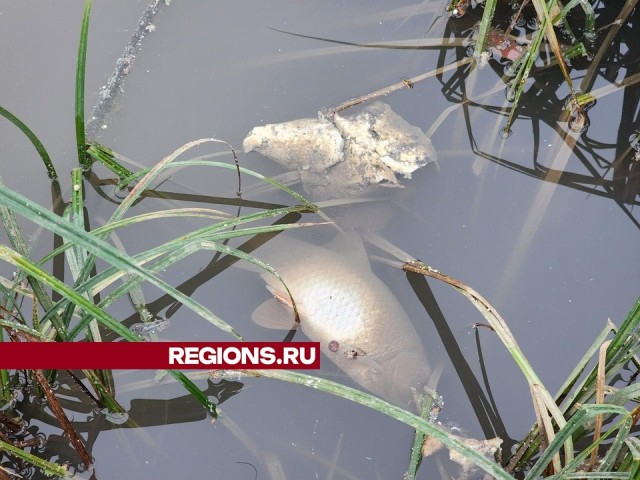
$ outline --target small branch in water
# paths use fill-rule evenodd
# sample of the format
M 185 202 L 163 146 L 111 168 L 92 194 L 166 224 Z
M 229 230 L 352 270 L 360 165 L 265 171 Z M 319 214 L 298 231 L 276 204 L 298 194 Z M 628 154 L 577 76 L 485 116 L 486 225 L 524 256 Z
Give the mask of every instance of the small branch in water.
M 364 102 L 383 96 L 389 95 L 389 94 L 404 88 L 412 89 L 416 83 L 441 74 L 453 69 L 459 68 L 474 61 L 474 59 L 469 57 L 414 77 L 401 79 L 401 81 L 392 85 L 361 96 L 356 97 L 346 101 L 333 108 L 323 109 L 318 114 L 325 119 L 330 120 L 334 114 L 341 111 Z
M 35 378 L 40 385 L 45 396 L 49 407 L 54 414 L 84 465 L 88 470 L 92 465 L 92 460 L 84 444 L 66 415 L 62 407 L 53 392 L 52 388 L 46 379 L 42 370 L 34 370 L 33 374 Z

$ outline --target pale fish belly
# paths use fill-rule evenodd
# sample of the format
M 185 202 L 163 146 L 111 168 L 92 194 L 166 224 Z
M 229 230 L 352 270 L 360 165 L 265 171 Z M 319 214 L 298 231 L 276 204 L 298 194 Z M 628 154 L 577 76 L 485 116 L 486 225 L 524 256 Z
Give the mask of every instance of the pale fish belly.
M 302 331 L 310 340 L 320 342 L 322 352 L 357 383 L 373 393 L 393 403 L 406 407 L 412 404 L 412 388 L 420 390 L 426 385 L 431 371 L 420 338 L 403 308 L 387 286 L 372 273 L 361 244 L 356 246 L 362 250 L 356 254 L 342 253 L 278 235 L 266 248 L 257 250 L 255 254 L 275 268 L 290 288 L 300 313 Z M 272 275 L 263 274 L 269 288 L 280 301 L 287 298 L 281 283 Z M 272 316 L 278 309 L 260 309 L 253 314 L 266 311 Z M 280 314 L 292 317 L 292 312 L 280 307 Z

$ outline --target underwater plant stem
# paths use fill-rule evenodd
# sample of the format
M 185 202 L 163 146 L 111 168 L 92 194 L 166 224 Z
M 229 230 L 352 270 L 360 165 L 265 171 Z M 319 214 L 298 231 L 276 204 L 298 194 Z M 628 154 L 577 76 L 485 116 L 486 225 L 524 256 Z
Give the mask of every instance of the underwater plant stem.
M 336 113 L 359 104 L 379 97 L 388 95 L 404 88 L 412 88 L 413 85 L 427 79 L 441 74 L 450 70 L 456 69 L 462 66 L 473 62 L 474 58 L 465 58 L 458 61 L 414 77 L 409 78 L 389 86 L 364 95 L 353 98 L 342 103 L 335 107 L 327 109 L 323 109 L 320 113 L 323 117 L 330 119 Z
M 491 26 L 491 23 L 493 19 L 495 10 L 497 4 L 497 0 L 487 0 L 485 3 L 484 10 L 477 37 L 477 40 L 474 48 L 473 57 L 478 60 L 485 49 L 486 38 Z
M 423 455 L 422 448 L 427 437 L 426 432 L 416 429 L 409 462 L 409 466 L 403 480 L 415 480 Z M 421 419 L 430 420 L 433 413 L 433 408 L 436 400 L 433 393 L 432 394 L 426 392 L 421 395 L 420 402 L 421 409 L 420 413 Z
M 0 408 L 7 404 L 11 399 L 12 397 L 12 390 L 10 384 L 9 374 L 7 370 L 3 369 L 0 372 Z M 4 337 L 2 334 L 2 338 L 0 341 L 4 341 Z

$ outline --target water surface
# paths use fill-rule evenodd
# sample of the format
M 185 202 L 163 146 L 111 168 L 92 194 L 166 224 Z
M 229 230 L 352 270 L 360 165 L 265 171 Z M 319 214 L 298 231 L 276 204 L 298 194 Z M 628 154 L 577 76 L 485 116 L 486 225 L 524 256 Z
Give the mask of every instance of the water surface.
M 587 136 L 605 147 L 581 148 L 582 157 L 567 151 L 552 126 L 560 112 L 523 101 L 523 113 L 506 142 L 498 134 L 506 119 L 481 106 L 504 104 L 504 89 L 483 98 L 480 105 L 452 111 L 431 135 L 440 160 L 415 173 L 402 189 L 382 191 L 385 202 L 327 210 L 348 228 L 355 218 L 417 258 L 477 289 L 500 311 L 543 382 L 554 393 L 609 318 L 619 325 L 638 294 L 638 212 L 606 196 L 539 179 L 530 173 L 551 167 L 592 176 L 587 164 L 597 164 L 596 153 L 609 162 L 614 161 L 623 91 L 603 97 L 589 112 L 590 125 Z M 225 140 L 239 150 L 245 135 L 255 125 L 315 116 L 318 110 L 457 60 L 456 51 L 379 49 L 358 49 L 282 34 L 269 28 L 362 43 L 448 36 L 452 29 L 464 34 L 473 24 L 473 16 L 459 21 L 441 17 L 442 4 L 374 1 L 324 4 L 250 1 L 214 3 L 174 3 L 162 9 L 121 94 L 97 140 L 141 164 L 151 166 L 186 141 L 211 136 Z M 135 382 L 152 379 L 151 372 L 116 372 L 119 398 L 145 428 L 114 428 L 92 412 L 78 427 L 90 444 L 98 478 L 169 478 L 187 473 L 191 478 L 275 478 L 401 478 L 407 466 L 412 429 L 375 412 L 309 389 L 262 379 L 246 379 L 218 390 L 237 392 L 221 405 L 227 419 L 211 424 L 178 385 L 134 388 Z M 470 325 L 483 319 L 464 298 L 445 285 L 414 278 L 376 262 L 372 268 L 402 302 L 421 337 L 431 362 L 445 365 L 438 389 L 444 400 L 443 423 L 455 423 L 477 438 L 507 433 L 505 440 L 522 438 L 534 420 L 527 384 L 497 338 L 488 331 L 473 332 Z M 73 103 L 76 46 L 82 9 L 80 2 L 2 2 L 0 103 L 24 120 L 43 140 L 61 174 L 61 189 L 69 196 L 68 171 L 75 166 Z M 281 340 L 282 333 L 261 329 L 250 322 L 251 311 L 268 296 L 258 275 L 232 268 L 212 278 L 205 268 L 212 258 L 203 254 L 190 257 L 165 275 L 172 284 L 189 283 L 195 297 L 251 340 Z M 93 105 L 145 6 L 145 2 L 96 2 L 93 8 L 88 50 L 87 105 Z M 4 183 L 44 205 L 51 205 L 50 183 L 31 146 L 9 122 L 0 122 Z M 459 95 L 454 72 L 387 96 L 384 101 L 409 122 L 427 131 Z M 151 288 L 147 293 L 151 311 L 170 317 L 171 326 L 159 334 L 163 340 L 229 340 L 185 308 L 170 308 L 170 303 Z M 196 171 L 178 174 L 165 189 L 209 196 L 235 198 L 234 176 L 228 174 Z M 167 223 L 150 232 L 132 229 L 120 235 L 131 254 L 175 236 L 174 224 Z M 92 227 L 107 217 L 115 206 L 87 184 L 87 203 Z M 256 154 L 240 155 L 240 164 L 270 176 L 284 172 L 277 164 Z M 483 368 L 501 423 L 479 414 Z M 481 93 L 492 89 L 500 79 L 490 67 L 480 70 L 471 91 Z M 353 386 L 352 381 L 327 361 L 320 375 Z M 435 461 L 426 461 L 419 478 L 440 478 Z M 281 193 L 267 192 L 252 200 L 294 203 Z M 122 302 L 112 312 L 135 323 L 132 307 Z M 161 200 L 145 200 L 137 212 L 167 207 Z M 35 427 L 57 433 L 36 412 L 30 410 Z M 34 247 L 42 253 L 51 249 L 51 239 L 44 235 Z M 322 243 L 331 235 L 309 230 L 307 240 Z M 555 91 L 559 101 L 568 92 Z M 112 188 L 102 195 L 114 199 Z M 599 78 L 595 87 L 609 83 Z

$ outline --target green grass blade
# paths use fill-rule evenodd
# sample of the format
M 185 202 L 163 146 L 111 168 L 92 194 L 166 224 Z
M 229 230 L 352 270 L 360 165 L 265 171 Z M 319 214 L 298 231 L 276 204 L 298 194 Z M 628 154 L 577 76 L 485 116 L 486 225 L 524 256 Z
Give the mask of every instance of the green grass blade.
M 629 474 L 631 479 L 637 479 L 640 475 L 640 440 L 634 437 L 630 437 L 625 440 L 626 445 L 629 449 L 632 459 Z
M 564 480 L 570 480 L 572 479 L 579 480 L 583 479 L 587 480 L 591 479 L 596 480 L 605 480 L 609 479 L 614 480 L 620 479 L 621 480 L 632 480 L 628 473 L 618 472 L 581 472 L 569 474 L 564 474 L 562 478 Z
M 60 477 L 68 480 L 74 476 L 63 466 L 44 460 L 0 439 L 0 449 L 10 453 L 14 456 L 20 458 L 26 462 L 43 470 L 46 475 Z
M 34 146 L 41 158 L 44 164 L 50 179 L 58 179 L 57 173 L 49 155 L 41 141 L 38 138 L 31 129 L 18 118 L 6 109 L 0 106 L 0 115 L 4 116 L 8 120 L 24 133 Z
M 607 325 L 599 334 L 578 363 L 565 382 L 560 388 L 554 398 L 558 400 L 562 398 L 562 403 L 560 407 L 561 411 L 566 412 L 569 406 L 572 405 L 574 400 L 579 393 L 583 391 L 584 383 L 578 388 L 572 388 L 575 386 L 583 372 L 611 331 L 611 326 Z
M 562 53 L 561 48 L 555 33 L 554 27 L 549 14 L 549 8 L 556 6 L 557 2 L 554 0 L 549 0 L 549 5 L 543 0 L 532 0 L 535 9 L 539 19 L 543 20 L 541 23 L 540 28 L 544 30 L 547 42 L 550 45 L 573 97 L 575 94 L 572 82 Z
M 249 221 L 269 218 L 273 215 L 278 215 L 305 210 L 305 206 L 295 206 L 271 211 L 266 211 L 235 218 L 232 220 L 205 227 L 179 237 L 166 243 L 134 256 L 134 261 L 141 266 L 164 255 L 172 256 L 172 260 L 167 263 L 157 264 L 152 267 L 152 272 L 158 272 L 170 266 L 180 259 L 193 242 L 207 239 L 211 241 L 222 240 L 237 236 L 242 236 L 301 228 L 315 224 L 281 224 L 250 229 L 235 230 L 230 232 L 214 233 L 222 227 L 226 228 Z M 107 286 L 124 276 L 123 272 L 113 266 L 92 277 L 84 283 L 74 285 L 77 292 L 89 292 L 93 295 L 101 291 Z M 124 219 L 98 228 L 92 231 L 96 234 L 114 230 L 116 226 L 123 226 L 132 219 Z M 39 264 L 40 266 L 47 260 L 69 248 L 69 245 L 63 245 L 45 257 Z M 121 288 L 110 294 L 111 301 L 99 304 L 105 307 L 114 301 L 121 295 L 127 292 Z M 52 313 L 62 308 L 67 304 L 63 299 L 48 313 L 43 316 L 42 321 L 47 321 Z M 130 280 L 125 284 L 127 288 L 133 288 L 141 283 L 142 279 L 136 277 Z M 76 326 L 70 335 L 72 339 L 79 333 Z
M 415 430 L 414 439 L 411 450 L 408 469 L 403 478 L 403 480 L 415 480 L 423 456 L 422 451 L 427 436 L 425 432 L 420 430 Z M 431 394 L 427 393 L 423 394 L 420 400 L 420 407 L 421 419 L 429 420 L 433 412 L 433 408 L 437 400 L 437 394 L 433 391 Z
M 145 176 L 136 184 L 112 215 L 108 223 L 121 220 L 132 205 L 139 199 L 142 194 L 156 179 L 160 173 L 178 157 L 185 152 L 194 147 L 204 143 L 222 143 L 228 146 L 227 143 L 214 138 L 205 138 L 190 142 L 180 147 L 167 156 L 147 172 Z M 95 257 L 91 255 L 85 265 L 85 267 L 78 281 L 84 281 L 88 278 L 90 270 L 95 262 Z M 291 191 L 294 196 L 301 199 L 309 211 L 317 212 L 317 208 L 295 192 Z M 197 304 L 190 299 L 174 289 L 175 293 L 182 297 L 184 300 L 177 299 L 187 306 Z M 209 315 L 209 320 L 215 322 L 223 322 L 210 312 L 205 312 L 204 316 Z M 239 166 L 233 165 L 222 164 L 226 168 L 228 167 L 238 171 Z M 108 238 L 109 234 L 98 234 L 105 240 Z M 225 330 L 237 336 L 232 330 Z M 254 175 L 260 175 L 253 172 L 250 173 Z M 266 177 L 260 176 L 266 180 Z
M 241 259 L 258 266 L 264 270 L 267 271 L 276 277 L 284 287 L 291 301 L 291 305 L 294 313 L 295 321 L 299 323 L 300 320 L 297 306 L 293 296 L 289 288 L 280 275 L 269 265 L 257 258 L 244 252 L 224 244 L 216 243 L 206 241 L 201 243 L 203 247 L 215 250 L 235 257 Z
M 101 308 L 106 308 L 134 288 L 140 285 L 143 281 L 140 277 L 132 276 L 122 275 L 123 278 L 128 278 L 116 290 L 112 292 L 97 305 Z M 173 254 L 158 262 L 148 270 L 151 272 L 158 272 L 167 268 L 171 265 L 200 250 L 192 244 L 185 244 L 182 248 Z M 80 321 L 69 333 L 69 338 L 74 339 L 88 324 L 91 320 L 91 316 L 84 316 Z M 78 291 L 91 291 L 91 283 L 101 281 L 99 277 L 95 277 L 85 284 L 75 288 Z M 214 323 L 215 327 L 219 325 Z
M 270 378 L 297 384 L 344 398 L 377 411 L 406 424 L 417 430 L 423 431 L 434 439 L 439 441 L 446 447 L 459 453 L 468 460 L 494 477 L 499 480 L 513 480 L 512 476 L 507 473 L 497 464 L 466 444 L 457 437 L 452 435 L 445 431 L 438 425 L 365 392 L 328 380 L 293 371 L 277 370 L 232 370 L 219 372 L 223 376 L 227 373 L 232 376 L 237 376 L 238 373 L 253 376 Z
M 29 251 L 14 214 L 13 212 L 0 202 L 0 217 L 10 242 L 14 249 L 24 257 L 30 259 Z M 51 298 L 37 279 L 32 277 L 27 277 L 32 289 L 34 295 L 39 303 L 45 311 L 50 311 L 53 306 L 53 302 Z M 52 322 L 59 338 L 62 339 L 66 338 L 66 328 L 56 311 L 52 313 Z M 2 182 L 0 178 L 0 188 L 3 188 Z M 20 277 L 16 280 L 19 281 Z
M 634 383 L 630 385 L 607 395 L 607 403 L 609 404 L 623 406 L 631 401 L 638 403 L 640 402 L 640 383 Z
M 477 36 L 477 39 L 473 55 L 474 59 L 479 59 L 483 51 L 484 53 L 487 34 L 491 26 L 495 10 L 497 4 L 497 0 L 486 0 L 483 14 Z
M 612 470 L 620 452 L 629 434 L 632 424 L 632 419 L 629 418 L 623 422 L 619 429 L 615 439 L 609 447 L 604 457 L 596 469 L 599 472 L 606 472 Z
M 206 160 L 203 156 L 197 159 L 178 161 L 173 162 L 164 166 L 157 171 L 152 178 L 152 180 L 159 176 L 165 170 L 182 168 L 190 166 L 201 166 L 223 168 L 233 170 L 237 170 L 237 166 L 228 163 Z M 317 207 L 311 203 L 298 193 L 290 189 L 281 183 L 252 170 L 241 167 L 239 172 L 252 176 L 272 185 L 290 195 L 303 204 L 308 207 L 311 212 L 317 212 Z M 135 173 L 129 178 L 125 179 L 124 185 L 149 173 L 152 169 L 146 168 Z
M 76 138 L 77 152 L 79 163 L 85 171 L 89 168 L 91 163 L 86 153 L 85 121 L 84 116 L 84 100 L 86 57 L 89 22 L 89 18 L 91 7 L 91 0 L 86 0 L 83 14 L 78 52 L 75 88 L 75 116 Z
M 123 181 L 134 176 L 134 173 L 129 170 L 118 162 L 114 153 L 112 150 L 92 140 L 87 151 L 87 154 L 104 165 L 113 172 Z
M 218 324 L 221 329 L 238 339 L 243 339 L 230 325 L 220 319 L 208 309 L 184 294 L 137 264 L 133 258 L 121 252 L 96 236 L 89 233 L 62 219 L 46 209 L 4 186 L 0 186 L 0 204 L 4 204 L 32 221 L 72 242 L 76 243 L 103 260 L 127 273 L 133 274 L 141 277 L 185 305 L 197 314 L 210 321 Z
M 631 415 L 627 412 L 619 421 L 614 424 L 595 442 L 593 442 L 585 448 L 572 461 L 567 463 L 559 472 L 549 478 L 549 480 L 564 480 L 567 475 L 583 470 L 588 458 L 594 450 L 600 448 L 605 440 L 611 436 L 617 429 L 622 428 L 627 421 L 631 419 Z M 594 424 L 593 416 L 591 416 L 584 422 Z M 589 405 L 587 407 L 600 407 L 603 405 Z M 582 424 L 576 431 L 577 431 L 585 427 Z M 601 474 L 609 472 L 598 472 Z M 575 431 L 573 435 L 575 436 Z
M 194 231 L 156 248 L 161 250 L 159 251 L 152 249 L 147 251 L 147 257 L 152 256 L 156 256 L 156 253 L 165 253 L 178 241 L 197 238 L 210 235 L 214 232 L 252 221 L 261 220 L 292 213 L 301 213 L 308 212 L 307 206 L 299 206 L 285 207 L 278 209 L 269 210 L 230 219 Z M 123 219 L 106 224 L 93 230 L 94 235 L 99 235 L 108 234 L 120 228 L 156 218 L 168 218 L 174 215 L 171 213 L 180 210 L 178 209 L 169 211 L 149 213 Z M 70 245 L 63 245 L 49 253 L 38 262 L 40 266 L 70 248 Z M 282 226 L 282 230 L 295 227 L 287 225 L 288 226 Z M 197 213 L 192 216 L 200 216 Z M 213 217 L 205 214 L 204 216 Z
M 29 327 L 23 324 L 3 319 L 4 318 L 0 317 L 0 326 L 10 329 L 17 330 L 28 334 L 36 338 L 40 341 L 50 341 L 50 338 L 42 332 L 38 330 Z
M 565 442 L 570 439 L 574 432 L 585 423 L 597 415 L 602 414 L 608 415 L 609 414 L 628 415 L 628 411 L 622 407 L 603 404 L 601 405 L 585 405 L 576 412 L 568 421 L 565 426 L 558 431 L 555 438 L 549 445 L 526 475 L 525 480 L 533 480 L 538 478 L 546 468 L 551 461 L 553 456 L 557 454 Z M 575 461 L 580 460 L 577 456 Z M 586 451 L 580 455 L 585 455 Z
M 82 169 L 78 168 L 72 170 L 72 190 L 71 203 L 69 207 L 70 211 L 70 215 L 69 220 L 80 229 L 85 230 L 83 193 L 82 184 Z M 79 275 L 81 270 L 87 259 L 87 252 L 82 248 L 76 244 L 72 244 L 72 249 L 68 251 L 71 262 L 69 262 L 74 280 Z
M 82 173 L 82 169 L 77 168 L 72 170 L 72 192 L 71 203 L 69 207 L 71 223 L 82 230 L 86 230 L 84 219 L 83 182 Z M 72 276 L 76 284 L 88 259 L 88 252 L 73 242 L 71 249 L 66 252 Z M 89 324 L 89 328 L 87 332 L 87 338 L 92 341 L 101 341 L 101 337 L 97 322 L 93 319 Z M 70 323 L 73 312 L 73 308 L 66 308 L 62 321 L 67 327 Z M 82 292 L 86 299 L 91 302 L 92 298 L 91 292 Z
M 216 418 L 217 412 L 215 404 L 211 402 L 195 384 L 187 377 L 183 373 L 179 371 L 173 370 L 169 370 L 169 373 L 178 381 L 184 386 L 186 390 L 190 393 L 198 400 L 208 413 L 211 417 Z
M 613 338 L 607 350 L 606 365 L 607 377 L 611 377 L 613 373 L 625 366 L 623 365 L 632 358 L 638 342 L 638 336 L 640 333 L 640 297 L 639 297 Z M 597 375 L 597 366 L 594 366 L 590 372 L 582 382 L 575 388 L 576 394 L 572 395 L 572 404 L 581 404 L 585 403 L 595 395 L 595 386 Z
M 138 264 L 143 265 L 149 261 L 157 258 L 161 255 L 168 254 L 163 258 L 158 260 L 153 266 L 149 267 L 149 271 L 155 273 L 165 270 L 189 255 L 202 250 L 215 250 L 248 261 L 273 274 L 280 280 L 287 291 L 289 290 L 275 270 L 260 260 L 235 248 L 194 237 L 189 239 L 181 238 L 171 242 L 171 250 L 160 253 L 157 248 L 137 255 L 133 257 Z M 84 284 L 77 286 L 75 291 L 96 293 L 96 287 L 100 285 L 99 291 L 123 275 L 115 269 L 108 269 L 93 277 Z M 142 283 L 142 279 L 134 276 L 129 278 L 120 286 L 112 292 L 98 304 L 102 308 L 106 308 L 122 296 Z M 278 225 L 267 227 L 262 227 L 254 229 L 260 233 L 303 227 L 307 224 L 292 224 L 288 225 Z M 86 326 L 91 317 L 85 317 L 68 333 L 69 339 L 74 339 Z M 244 231 L 235 231 L 231 234 L 245 235 Z M 56 307 L 61 308 L 66 303 L 62 300 Z M 226 239 L 226 234 L 221 234 L 220 239 Z M 168 243 L 158 248 L 166 249 Z M 209 320 L 215 326 L 219 328 L 218 324 Z M 292 298 L 295 313 L 297 309 Z M 217 238 L 209 236 L 213 241 Z M 47 319 L 46 315 L 43 320 Z
M 131 341 L 139 341 L 138 337 L 110 316 L 90 302 L 70 287 L 37 266 L 17 252 L 4 245 L 0 245 L 0 259 L 1 259 L 13 265 L 51 287 L 65 297 L 70 301 L 90 313 L 96 318 L 107 328 L 112 330 L 124 338 Z
M 252 170 L 241 167 L 240 168 L 241 173 L 247 174 L 266 182 L 285 192 L 309 208 L 310 212 L 317 213 L 317 207 L 302 196 L 296 192 L 282 184 L 272 179 Z M 176 161 L 164 168 L 179 168 L 189 166 L 208 166 L 236 170 L 236 166 L 228 163 L 200 160 L 186 160 L 182 161 Z
M 607 355 L 608 360 L 621 350 L 625 351 L 627 345 L 631 342 L 637 343 L 638 339 L 637 335 L 640 329 L 640 298 L 639 296 L 634 305 L 618 330 L 609 347 Z
M 213 138 L 207 138 L 190 142 L 180 147 L 167 156 L 151 169 L 132 189 L 114 212 L 108 222 L 109 223 L 120 220 L 123 218 L 131 206 L 139 199 L 142 194 L 151 184 L 163 167 L 172 162 L 179 156 L 186 151 L 198 145 L 209 142 L 226 143 Z M 76 282 L 83 282 L 88 278 L 96 259 L 95 254 L 92 254 L 88 259 L 81 274 Z M 177 294 L 183 298 L 187 298 L 187 302 L 182 301 L 183 304 L 189 304 L 194 305 L 195 303 L 174 289 Z M 108 234 L 99 234 L 95 240 L 107 240 L 109 236 Z M 208 313 L 213 321 L 221 321 L 210 312 Z

